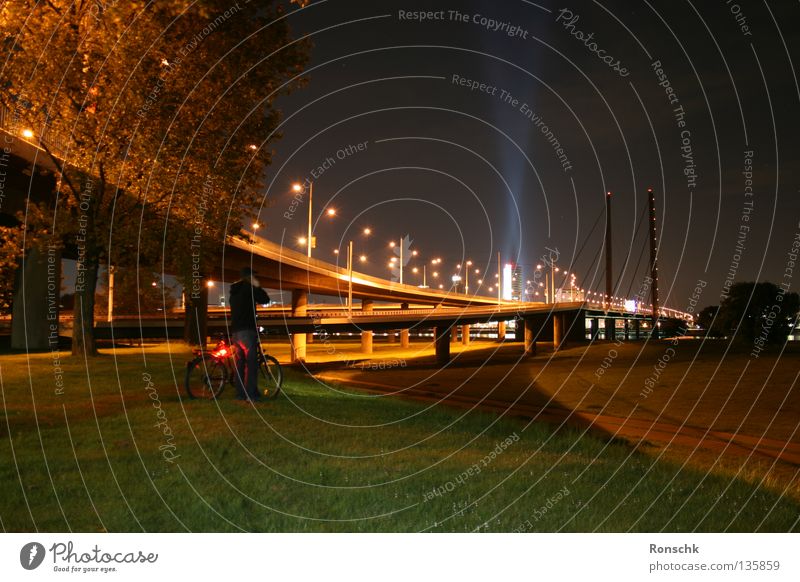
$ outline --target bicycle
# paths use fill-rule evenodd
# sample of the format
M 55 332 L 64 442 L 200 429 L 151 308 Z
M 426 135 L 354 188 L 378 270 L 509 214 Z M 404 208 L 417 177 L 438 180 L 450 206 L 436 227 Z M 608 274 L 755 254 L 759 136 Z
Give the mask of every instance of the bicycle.
M 236 371 L 234 363 L 235 347 L 227 342 L 224 338 L 220 338 L 213 350 L 197 349 L 193 350 L 195 357 L 187 363 L 185 379 L 185 389 L 190 399 L 217 399 L 223 391 L 226 384 L 234 385 Z M 283 378 L 282 368 L 276 358 L 263 352 L 259 343 L 259 351 L 257 359 L 259 373 L 258 377 L 259 391 L 266 399 L 271 400 L 277 397 L 281 390 Z

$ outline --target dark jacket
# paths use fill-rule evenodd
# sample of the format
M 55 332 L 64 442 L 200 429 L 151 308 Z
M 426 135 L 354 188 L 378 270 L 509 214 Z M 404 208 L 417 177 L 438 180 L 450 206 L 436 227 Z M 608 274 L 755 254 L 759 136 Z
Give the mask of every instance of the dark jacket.
M 251 285 L 249 281 L 240 280 L 230 286 L 229 301 L 231 309 L 231 331 L 233 332 L 257 329 L 256 310 L 256 304 L 267 304 L 270 300 L 268 295 L 264 289 Z

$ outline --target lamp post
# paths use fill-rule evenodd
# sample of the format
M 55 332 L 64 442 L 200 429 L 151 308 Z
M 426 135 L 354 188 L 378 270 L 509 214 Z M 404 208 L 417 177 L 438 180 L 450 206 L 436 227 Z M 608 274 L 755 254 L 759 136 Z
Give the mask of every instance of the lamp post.
M 401 237 L 399 247 L 399 283 L 403 284 L 404 277 L 403 276 L 404 272 L 403 267 L 404 258 L 403 245 L 404 247 L 403 240 Z M 394 248 L 397 244 L 394 240 L 389 244 L 390 248 Z
M 502 283 L 501 276 L 502 278 L 501 256 L 501 252 L 498 251 L 497 256 L 497 276 L 498 304 L 502 304 Z
M 351 317 L 352 313 L 352 307 L 353 299 L 352 301 L 353 287 L 353 241 L 351 240 L 348 244 L 348 254 L 347 258 L 348 270 L 348 313 Z
M 313 182 L 309 182 L 308 216 L 307 235 L 306 241 L 307 245 L 307 257 L 311 259 L 312 243 L 312 216 L 313 194 Z M 292 190 L 296 193 L 301 193 L 304 189 L 302 184 L 298 183 L 294 183 L 292 186 Z
M 348 241 L 347 258 L 348 284 L 348 298 L 347 302 L 348 306 L 348 313 L 352 315 L 352 297 L 353 275 L 353 250 L 354 244 L 353 240 Z M 365 227 L 363 230 L 363 236 L 369 236 L 372 232 L 371 228 Z M 360 258 L 361 263 L 366 262 L 366 256 L 362 254 Z M 338 255 L 338 249 L 334 251 Z M 332 214 L 329 212 L 331 216 L 336 212 Z

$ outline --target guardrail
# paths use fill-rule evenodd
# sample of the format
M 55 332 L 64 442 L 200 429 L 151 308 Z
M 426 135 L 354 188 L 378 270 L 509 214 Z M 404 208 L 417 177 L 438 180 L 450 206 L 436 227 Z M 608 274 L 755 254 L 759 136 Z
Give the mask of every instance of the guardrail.
M 46 123 L 32 127 L 23 127 L 13 112 L 3 105 L 0 105 L 0 129 L 4 130 L 15 138 L 25 142 L 37 148 L 41 149 L 41 143 L 45 143 L 52 154 L 63 161 L 66 157 L 70 144 L 69 140 L 59 133 L 55 131 Z M 27 129 L 34 133 L 30 139 L 22 135 L 22 131 Z M 39 130 L 39 136 L 35 135 L 37 127 Z

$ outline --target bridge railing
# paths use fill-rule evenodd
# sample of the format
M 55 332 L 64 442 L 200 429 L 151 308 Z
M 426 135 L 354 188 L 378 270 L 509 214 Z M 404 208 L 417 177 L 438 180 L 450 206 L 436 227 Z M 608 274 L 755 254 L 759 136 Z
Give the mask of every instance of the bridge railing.
M 38 148 L 41 142 L 45 143 L 50 151 L 59 159 L 64 160 L 69 149 L 69 140 L 58 132 L 52 129 L 50 125 L 46 123 L 32 127 L 24 127 L 21 122 L 13 112 L 3 105 L 0 105 L 0 129 L 4 130 L 15 138 L 30 144 Z M 21 133 L 25 128 L 35 133 L 32 137 L 28 138 Z M 38 136 L 36 134 L 37 128 L 40 132 Z

